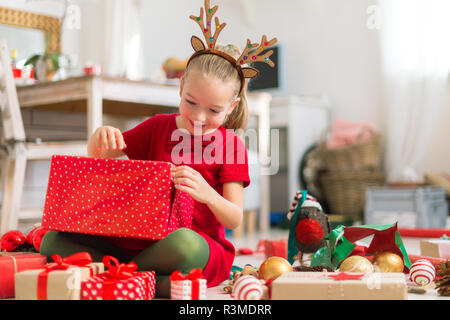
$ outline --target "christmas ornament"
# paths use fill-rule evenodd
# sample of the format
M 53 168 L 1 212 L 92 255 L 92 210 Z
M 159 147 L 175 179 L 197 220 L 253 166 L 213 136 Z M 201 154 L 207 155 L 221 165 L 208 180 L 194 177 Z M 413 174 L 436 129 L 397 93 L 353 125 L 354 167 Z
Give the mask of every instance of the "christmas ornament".
M 436 275 L 436 271 L 433 265 L 427 260 L 423 259 L 415 262 L 411 266 L 409 275 L 411 280 L 412 281 L 421 286 L 423 286 L 427 285 L 433 281 L 434 281 Z
M 26 243 L 31 246 L 33 246 L 33 235 L 36 230 L 41 226 L 41 223 L 36 223 L 28 232 L 26 236 Z
M 23 234 L 23 233 L 17 230 L 12 230 L 7 232 L 2 236 L 0 241 L 1 245 L 1 251 L 5 251 L 10 252 L 15 250 L 21 246 L 22 245 L 26 243 L 26 238 Z
M 300 221 L 297 225 L 296 230 L 296 237 L 298 241 L 307 245 L 317 243 L 322 241 L 324 234 L 323 229 L 321 225 L 318 221 L 311 218 L 305 218 Z
M 339 271 L 342 272 L 347 272 L 366 273 L 373 272 L 374 268 L 372 264 L 367 258 L 360 256 L 354 255 L 356 256 L 351 256 L 345 259 L 340 266 Z
M 224 291 L 227 293 L 231 294 L 233 289 L 233 287 L 236 282 L 241 276 L 245 276 L 249 275 L 254 277 L 257 278 L 258 276 L 258 272 L 252 265 L 248 264 L 247 263 L 241 271 L 237 270 L 233 272 L 232 279 L 229 280 L 228 285 L 224 287 Z
M 382 272 L 403 272 L 404 268 L 404 266 L 403 259 L 398 255 L 391 252 L 385 251 L 376 254 L 373 260 L 374 268 L 375 266 L 375 271 Z
M 281 275 L 286 272 L 293 272 L 293 267 L 285 258 L 273 256 L 265 260 L 261 265 L 258 272 L 260 279 L 269 280 L 273 280 Z
M 323 211 L 320 203 L 313 198 L 308 198 L 307 191 L 303 190 L 301 194 L 297 194 L 291 207 L 291 209 L 287 216 L 289 216 L 295 206 L 291 219 L 290 218 L 288 248 L 288 261 L 293 263 L 293 256 L 298 253 L 298 259 L 301 266 L 305 264 L 303 260 L 310 260 L 311 256 L 305 259 L 305 255 L 311 255 L 326 245 L 324 238 L 326 237 L 331 230 L 327 215 Z
M 33 232 L 33 245 L 36 251 L 40 253 L 40 249 L 41 243 L 45 234 L 50 230 L 45 228 L 39 227 Z
M 233 287 L 232 295 L 234 299 L 241 300 L 260 300 L 263 294 L 263 286 L 259 280 L 253 276 L 249 275 L 241 276 L 235 283 Z

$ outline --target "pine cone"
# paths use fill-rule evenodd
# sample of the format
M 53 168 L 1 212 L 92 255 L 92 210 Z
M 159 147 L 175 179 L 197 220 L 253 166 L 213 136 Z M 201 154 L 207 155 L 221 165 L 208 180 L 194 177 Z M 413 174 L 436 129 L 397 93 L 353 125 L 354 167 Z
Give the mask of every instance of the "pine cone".
M 436 286 L 439 295 L 448 296 L 450 296 L 450 275 L 446 275 L 436 280 L 435 281 Z
M 437 291 L 439 295 L 446 296 L 450 296 L 450 259 L 449 259 L 445 262 L 441 262 L 437 267 L 437 271 L 436 273 L 438 277 L 435 281 Z
M 298 266 L 293 268 L 299 272 L 325 272 L 323 271 L 329 272 L 333 272 L 334 270 L 327 266 L 314 266 L 310 267 L 304 266 Z
M 450 259 L 449 259 L 445 262 L 443 262 L 439 263 L 436 269 L 437 269 L 436 275 L 439 276 L 450 275 Z

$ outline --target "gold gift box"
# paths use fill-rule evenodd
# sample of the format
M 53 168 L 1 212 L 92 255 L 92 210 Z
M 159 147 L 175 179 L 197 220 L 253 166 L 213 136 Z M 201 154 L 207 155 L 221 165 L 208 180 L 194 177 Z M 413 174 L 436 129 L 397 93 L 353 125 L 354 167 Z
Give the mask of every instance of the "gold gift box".
M 338 272 L 287 272 L 276 279 L 272 284 L 272 294 L 271 298 L 274 300 L 403 300 L 407 299 L 407 287 L 404 273 L 368 273 L 364 275 L 361 274 L 349 273 L 350 276 L 361 275 L 361 279 L 354 279 L 338 280 L 329 276 L 336 276 L 344 278 L 350 278 Z

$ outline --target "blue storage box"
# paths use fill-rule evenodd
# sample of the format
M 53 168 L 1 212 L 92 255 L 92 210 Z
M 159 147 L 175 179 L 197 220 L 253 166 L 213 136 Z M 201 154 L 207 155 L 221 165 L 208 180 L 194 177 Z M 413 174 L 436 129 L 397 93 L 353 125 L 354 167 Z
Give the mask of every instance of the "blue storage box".
M 368 188 L 366 191 L 366 199 L 364 215 L 365 224 L 389 224 L 398 221 L 398 228 L 445 228 L 448 214 L 448 204 L 445 197 L 447 192 L 444 188 L 434 187 L 406 188 L 396 188 L 383 187 L 379 188 Z

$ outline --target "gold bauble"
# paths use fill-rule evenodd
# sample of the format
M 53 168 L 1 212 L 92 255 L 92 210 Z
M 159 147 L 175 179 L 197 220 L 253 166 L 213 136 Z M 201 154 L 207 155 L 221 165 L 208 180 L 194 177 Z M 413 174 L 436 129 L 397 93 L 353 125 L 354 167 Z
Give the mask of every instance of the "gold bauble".
M 372 263 L 366 258 L 361 256 L 356 255 L 346 258 L 341 264 L 339 270 L 341 272 L 347 272 L 366 273 L 373 272 L 374 270 Z
M 275 279 L 284 273 L 289 272 L 293 272 L 293 267 L 285 258 L 273 256 L 265 260 L 261 265 L 259 269 L 259 278 L 266 280 L 270 280 Z
M 376 254 L 373 260 L 373 263 L 375 267 L 375 270 L 379 272 L 403 272 L 404 268 L 404 263 L 402 258 L 398 255 L 391 252 L 385 251 L 384 252 L 380 252 Z

